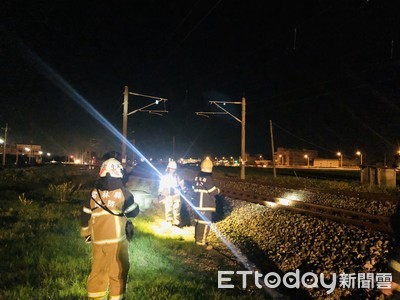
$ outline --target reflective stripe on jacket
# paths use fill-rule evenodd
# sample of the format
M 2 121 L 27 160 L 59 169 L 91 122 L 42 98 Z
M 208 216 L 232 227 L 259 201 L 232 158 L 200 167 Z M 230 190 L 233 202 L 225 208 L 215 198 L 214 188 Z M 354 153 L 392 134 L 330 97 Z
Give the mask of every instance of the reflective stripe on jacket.
M 211 175 L 202 175 L 204 174 L 199 174 L 199 176 L 195 177 L 195 186 L 192 188 L 196 195 L 196 198 L 193 204 L 200 211 L 208 211 L 215 212 L 216 203 L 215 202 L 215 197 L 220 191 L 218 187 L 216 187 L 212 178 Z

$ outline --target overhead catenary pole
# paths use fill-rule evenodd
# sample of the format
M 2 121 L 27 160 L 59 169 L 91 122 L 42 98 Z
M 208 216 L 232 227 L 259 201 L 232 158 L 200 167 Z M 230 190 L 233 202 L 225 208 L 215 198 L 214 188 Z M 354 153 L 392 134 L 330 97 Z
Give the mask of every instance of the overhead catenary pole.
M 122 130 L 123 134 L 122 149 L 121 156 L 123 166 L 126 162 L 126 148 L 127 130 L 127 126 L 128 106 L 128 97 L 129 95 L 128 86 L 125 86 L 124 90 L 124 94 L 123 113 L 123 126 Z
M 245 179 L 245 166 L 247 159 L 246 160 L 245 143 L 245 129 L 246 119 L 245 121 L 246 115 L 246 101 L 245 97 L 242 97 L 242 111 L 241 130 L 241 159 L 242 157 L 241 166 L 241 173 L 240 177 L 241 179 Z
M 272 157 L 273 173 L 274 178 L 276 178 L 276 174 L 275 159 L 275 155 L 274 144 L 273 131 L 272 122 L 270 119 L 269 123 L 270 125 L 270 129 L 271 145 Z
M 209 117 L 207 116 L 209 115 L 227 114 L 237 121 L 242 124 L 241 129 L 241 166 L 240 179 L 245 179 L 245 168 L 247 157 L 246 159 L 245 142 L 245 135 L 246 113 L 246 100 L 243 95 L 242 101 L 231 102 L 223 101 L 209 101 L 210 103 L 215 105 L 224 112 L 220 112 L 204 111 L 196 112 L 196 115 Z M 224 105 L 228 104 L 241 105 L 242 107 L 242 112 L 241 119 L 232 114 L 221 106 L 220 104 Z
M 175 136 L 173 136 L 172 141 L 172 158 L 175 162 Z
M 121 161 L 123 166 L 125 166 L 127 159 L 126 149 L 127 147 L 127 130 L 128 116 L 134 114 L 138 112 L 146 112 L 158 115 L 163 115 L 160 113 L 165 113 L 169 112 L 165 110 L 165 102 L 169 99 L 159 97 L 141 94 L 133 92 L 129 92 L 128 86 L 125 86 L 124 91 L 123 117 L 123 125 L 122 132 L 123 138 L 122 142 Z M 142 107 L 128 113 L 128 107 L 129 95 L 131 95 L 148 98 L 155 99 L 155 101 Z M 164 103 L 164 110 L 152 110 L 146 109 L 154 105 L 158 105 L 160 102 Z

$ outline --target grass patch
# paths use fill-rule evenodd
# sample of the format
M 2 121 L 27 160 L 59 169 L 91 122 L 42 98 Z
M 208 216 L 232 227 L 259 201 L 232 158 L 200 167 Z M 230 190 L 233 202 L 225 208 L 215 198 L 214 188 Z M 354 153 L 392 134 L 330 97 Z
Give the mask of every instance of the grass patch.
M 153 226 L 159 222 L 152 216 L 142 214 L 136 221 L 137 234 L 130 246 L 131 262 L 130 281 L 127 294 L 128 299 L 232 299 L 236 298 L 243 299 L 263 299 L 260 291 L 242 290 L 222 290 L 217 288 L 217 271 L 227 269 L 231 270 L 233 266 L 228 266 L 211 255 L 201 247 L 196 245 L 192 236 L 182 235 L 177 234 L 172 237 L 168 236 L 154 235 Z M 240 268 L 239 265 L 233 268 Z
M 79 235 L 80 227 L 78 218 L 81 210 L 81 203 L 89 193 L 83 189 L 72 198 L 59 202 L 59 196 L 48 192 L 49 184 L 58 185 L 64 182 L 72 182 L 77 185 L 84 182 L 83 186 L 91 186 L 97 176 L 89 177 L 87 173 L 72 168 L 72 176 L 61 166 L 57 168 L 38 168 L 30 170 L 5 170 L 7 174 L 0 174 L 0 178 L 7 180 L 1 182 L 1 191 L 5 191 L 0 202 L 0 223 L 3 229 L 0 233 L 0 299 L 86 299 L 86 282 L 91 266 L 91 246 L 84 243 Z M 193 242 L 193 237 L 180 234 L 164 235 L 157 233 L 158 222 L 156 215 L 142 213 L 135 221 L 136 235 L 130 246 L 131 267 L 126 299 L 264 299 L 259 290 L 217 289 L 217 270 L 233 270 L 242 267 L 226 263 L 222 258 L 214 257 Z M 13 186 L 28 184 L 30 189 L 18 189 L 15 193 Z

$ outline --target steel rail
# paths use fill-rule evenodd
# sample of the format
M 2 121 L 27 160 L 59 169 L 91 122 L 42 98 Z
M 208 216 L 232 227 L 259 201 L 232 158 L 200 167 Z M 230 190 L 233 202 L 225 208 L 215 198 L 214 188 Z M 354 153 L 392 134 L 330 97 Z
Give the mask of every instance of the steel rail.
M 340 195 L 352 197 L 357 197 L 370 200 L 371 199 L 382 202 L 386 202 L 387 201 L 393 203 L 399 203 L 399 198 L 393 195 L 373 193 L 367 192 L 359 192 L 346 190 L 330 189 L 325 189 L 309 187 L 305 187 L 301 188 L 297 187 L 292 187 L 285 185 L 271 185 L 264 183 L 266 182 L 251 180 L 242 180 L 238 178 L 234 178 L 214 177 L 214 180 L 222 182 L 233 182 L 250 184 L 254 184 L 266 187 L 277 187 L 289 189 L 294 190 L 300 190 L 308 192 L 320 193 Z
M 267 196 L 258 194 L 245 192 L 231 189 L 225 189 L 221 188 L 221 195 L 230 198 L 258 204 L 275 208 L 279 208 L 294 212 L 322 218 L 345 224 L 361 227 L 375 231 L 390 233 L 391 231 L 389 220 L 389 217 L 370 214 L 343 209 L 309 203 L 297 200 L 288 200 L 283 198 Z

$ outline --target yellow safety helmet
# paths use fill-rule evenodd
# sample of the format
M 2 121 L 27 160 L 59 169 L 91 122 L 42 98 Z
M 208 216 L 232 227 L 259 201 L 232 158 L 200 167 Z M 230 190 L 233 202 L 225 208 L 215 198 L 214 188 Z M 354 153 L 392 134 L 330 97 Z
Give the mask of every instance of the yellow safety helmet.
M 201 171 L 207 173 L 212 173 L 213 165 L 213 164 L 209 157 L 207 157 L 202 161 L 201 166 Z

